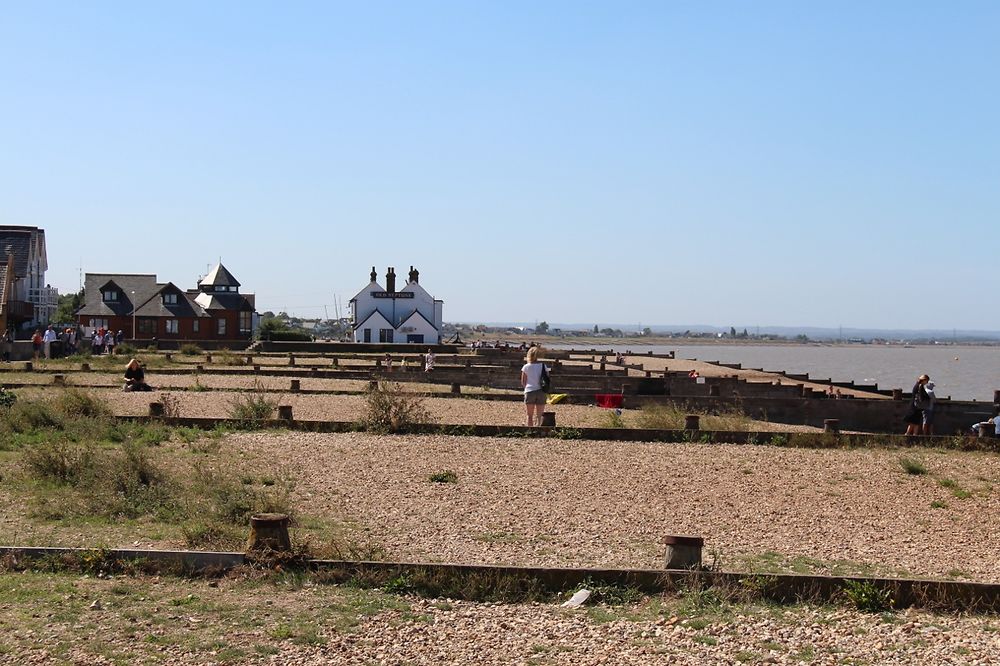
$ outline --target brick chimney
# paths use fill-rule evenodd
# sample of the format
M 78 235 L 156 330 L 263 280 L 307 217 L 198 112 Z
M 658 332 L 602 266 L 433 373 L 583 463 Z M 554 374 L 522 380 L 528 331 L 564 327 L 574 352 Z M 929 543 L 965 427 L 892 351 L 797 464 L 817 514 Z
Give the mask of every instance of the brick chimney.
M 411 265 L 409 273 L 409 283 L 419 283 L 419 272 Z
M 396 276 L 393 267 L 389 267 L 386 276 L 386 291 L 391 293 L 395 291 L 395 280 Z

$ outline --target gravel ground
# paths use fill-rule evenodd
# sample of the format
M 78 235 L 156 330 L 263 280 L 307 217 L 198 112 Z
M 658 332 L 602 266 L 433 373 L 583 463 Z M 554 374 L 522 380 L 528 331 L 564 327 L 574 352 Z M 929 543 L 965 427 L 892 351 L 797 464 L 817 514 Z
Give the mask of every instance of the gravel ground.
M 105 580 L 68 575 L 0 574 L 0 662 L 22 665 L 70 663 L 82 666 L 121 664 L 271 664 L 275 666 L 443 664 L 651 664 L 714 665 L 741 663 L 790 664 L 993 664 L 1000 649 L 997 618 L 942 616 L 914 610 L 874 616 L 840 608 L 801 606 L 782 607 L 727 605 L 696 606 L 682 599 L 651 599 L 630 607 L 587 606 L 571 611 L 552 604 L 492 604 L 400 597 L 377 592 L 305 583 L 302 587 L 225 579 L 213 583 L 165 578 L 120 578 Z
M 1000 505 L 1000 457 L 991 454 L 868 450 L 807 450 L 727 445 L 692 445 L 494 438 L 379 436 L 358 433 L 336 434 L 236 434 L 224 442 L 234 460 L 281 460 L 298 480 L 298 504 L 305 513 L 336 517 L 361 527 L 367 536 L 383 546 L 389 559 L 539 565 L 660 567 L 663 536 L 670 534 L 704 535 L 708 561 L 716 553 L 726 568 L 780 568 L 807 571 L 871 571 L 1000 581 L 1000 537 L 994 528 Z M 921 460 L 930 473 L 909 476 L 900 465 L 901 454 Z M 431 483 L 428 476 L 447 469 L 457 473 L 458 483 Z

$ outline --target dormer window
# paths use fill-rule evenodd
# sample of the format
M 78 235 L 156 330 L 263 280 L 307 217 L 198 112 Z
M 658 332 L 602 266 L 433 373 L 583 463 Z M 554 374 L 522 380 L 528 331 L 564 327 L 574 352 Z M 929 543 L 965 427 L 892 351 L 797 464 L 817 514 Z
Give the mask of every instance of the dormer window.
M 102 290 L 102 298 L 104 302 L 111 302 L 116 303 L 119 299 L 119 291 L 112 289 Z
M 166 293 L 162 295 L 162 301 L 164 305 L 176 305 L 178 301 L 177 300 L 177 293 Z

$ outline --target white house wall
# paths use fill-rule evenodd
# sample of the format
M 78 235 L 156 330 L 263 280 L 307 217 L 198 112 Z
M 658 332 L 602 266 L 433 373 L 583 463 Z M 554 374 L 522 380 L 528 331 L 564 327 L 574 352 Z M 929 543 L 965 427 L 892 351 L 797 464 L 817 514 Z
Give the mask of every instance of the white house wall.
M 371 342 L 378 343 L 378 328 L 394 328 L 394 342 L 405 343 L 408 335 L 422 335 L 425 343 L 434 344 L 439 340 L 442 321 L 442 302 L 434 299 L 419 283 L 411 282 L 398 291 L 413 293 L 413 298 L 375 298 L 372 292 L 385 292 L 384 288 L 378 282 L 371 282 L 352 299 L 354 322 L 363 322 L 362 326 L 354 331 L 354 340 L 361 343 L 364 339 L 364 328 L 372 329 Z M 421 316 L 414 316 L 414 311 L 418 312 Z
M 417 335 L 422 336 L 421 344 L 436 344 L 439 340 L 439 331 L 422 316 L 418 313 L 414 313 L 404 321 L 397 330 L 396 342 L 407 342 L 409 336 L 413 336 Z

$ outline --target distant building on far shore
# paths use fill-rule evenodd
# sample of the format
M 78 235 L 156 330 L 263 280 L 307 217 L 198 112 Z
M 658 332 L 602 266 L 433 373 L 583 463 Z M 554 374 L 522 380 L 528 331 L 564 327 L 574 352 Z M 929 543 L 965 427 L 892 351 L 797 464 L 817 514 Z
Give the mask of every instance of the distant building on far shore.
M 0 226 L 0 331 L 11 329 L 18 330 L 27 330 L 48 325 L 56 310 L 58 301 L 58 291 L 45 283 L 45 272 L 48 268 L 44 229 L 30 226 Z
M 388 268 L 385 288 L 378 283 L 374 265 L 370 274 L 370 282 L 350 302 L 352 317 L 354 341 L 368 343 L 392 343 L 437 344 L 441 338 L 443 301 L 433 298 L 419 283 L 419 272 L 411 265 L 406 286 L 396 291 L 396 275 L 393 267 Z

